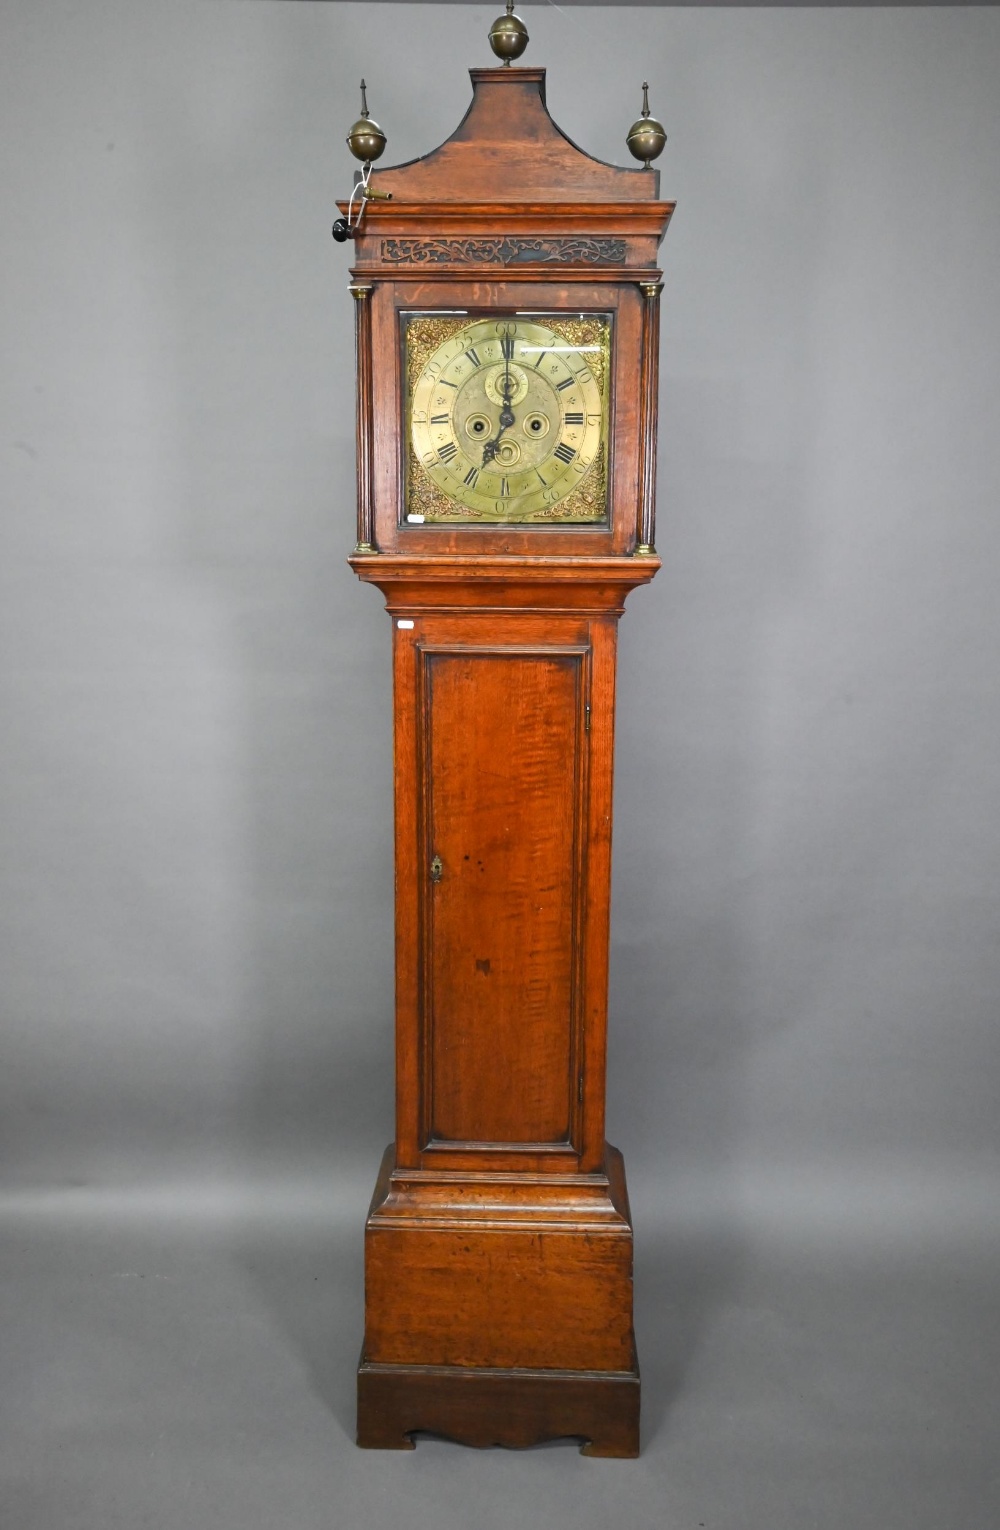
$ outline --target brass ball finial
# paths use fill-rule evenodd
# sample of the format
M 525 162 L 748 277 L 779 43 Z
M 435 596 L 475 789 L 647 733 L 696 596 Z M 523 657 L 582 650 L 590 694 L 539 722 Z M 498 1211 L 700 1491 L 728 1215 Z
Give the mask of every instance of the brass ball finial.
M 366 96 L 366 84 L 362 78 L 360 89 L 362 105 L 361 116 L 352 126 L 346 140 L 349 149 L 356 158 L 364 163 L 369 163 L 380 157 L 386 147 L 387 139 L 385 134 L 377 123 L 370 118 Z
M 640 117 L 634 122 L 627 135 L 626 142 L 627 146 L 634 157 L 644 162 L 644 168 L 649 170 L 651 161 L 661 154 L 667 140 L 667 135 L 661 123 L 655 118 L 651 116 L 648 101 L 648 82 L 643 82 L 643 105 Z
M 495 20 L 489 32 L 489 43 L 496 56 L 502 60 L 505 67 L 509 67 L 512 60 L 520 57 L 526 49 L 529 39 L 527 29 L 521 18 L 514 14 L 513 7 L 514 0 L 507 0 L 506 13 Z

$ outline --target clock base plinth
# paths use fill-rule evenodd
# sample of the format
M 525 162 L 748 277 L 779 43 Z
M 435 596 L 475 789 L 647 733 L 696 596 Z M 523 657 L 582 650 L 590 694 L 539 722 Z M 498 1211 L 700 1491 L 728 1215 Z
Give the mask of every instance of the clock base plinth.
M 524 1448 L 562 1438 L 579 1438 L 583 1455 L 612 1458 L 633 1458 L 639 1455 L 640 1380 L 637 1367 L 625 1372 L 582 1372 L 369 1364 L 363 1357 L 358 1373 L 358 1446 L 377 1449 L 414 1449 L 414 1433 L 427 1433 L 474 1447 Z
M 358 1444 L 371 1448 L 408 1448 L 412 1432 L 435 1433 L 467 1444 L 522 1447 L 561 1437 L 581 1437 L 587 1455 L 635 1456 L 638 1452 L 639 1386 L 632 1322 L 633 1239 L 621 1153 L 607 1146 L 603 1171 L 589 1174 L 436 1172 L 395 1167 L 392 1144 L 385 1153 L 365 1232 L 366 1334 L 358 1380 Z

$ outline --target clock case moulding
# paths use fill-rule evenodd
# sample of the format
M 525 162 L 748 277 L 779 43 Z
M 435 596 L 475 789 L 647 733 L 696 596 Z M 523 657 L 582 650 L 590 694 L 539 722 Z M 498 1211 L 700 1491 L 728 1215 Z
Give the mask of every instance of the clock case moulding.
M 580 1436 L 586 1454 L 635 1456 L 639 1443 L 639 1378 L 632 1327 L 632 1229 L 621 1155 L 605 1142 L 605 1083 L 616 626 L 628 592 L 655 576 L 654 529 L 660 243 L 674 206 L 658 200 L 658 173 L 608 166 L 583 153 L 554 125 L 545 107 L 543 68 L 472 69 L 473 103 L 453 137 L 423 159 L 373 172 L 372 185 L 392 200 L 368 200 L 355 241 L 351 288 L 356 303 L 358 533 L 353 570 L 382 591 L 393 620 L 396 895 L 396 1135 L 383 1160 L 365 1231 L 366 1326 L 358 1383 L 358 1443 L 408 1449 L 420 1430 L 472 1444 L 529 1445 L 554 1436 Z M 489 313 L 614 314 L 608 524 L 571 527 L 400 523 L 407 446 L 399 314 L 454 309 Z

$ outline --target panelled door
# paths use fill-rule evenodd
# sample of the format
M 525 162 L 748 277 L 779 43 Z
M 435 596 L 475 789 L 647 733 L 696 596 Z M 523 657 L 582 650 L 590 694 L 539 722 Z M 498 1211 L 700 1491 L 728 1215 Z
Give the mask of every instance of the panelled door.
M 422 905 L 422 1145 L 425 1150 L 578 1150 L 585 888 L 589 655 L 588 645 L 490 646 L 421 644 L 422 743 L 425 789 L 421 831 L 425 870 Z

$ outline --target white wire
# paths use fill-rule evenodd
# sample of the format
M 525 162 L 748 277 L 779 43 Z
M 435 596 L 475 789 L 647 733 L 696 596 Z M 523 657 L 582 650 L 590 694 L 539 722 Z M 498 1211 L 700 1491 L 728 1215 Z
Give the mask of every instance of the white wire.
M 371 172 L 371 162 L 364 164 L 361 174 L 361 178 L 353 188 L 349 200 L 347 223 L 349 229 L 359 227 L 364 213 L 365 197 Z M 352 223 L 352 214 L 354 199 L 360 192 L 361 200 L 359 205 L 357 220 Z

